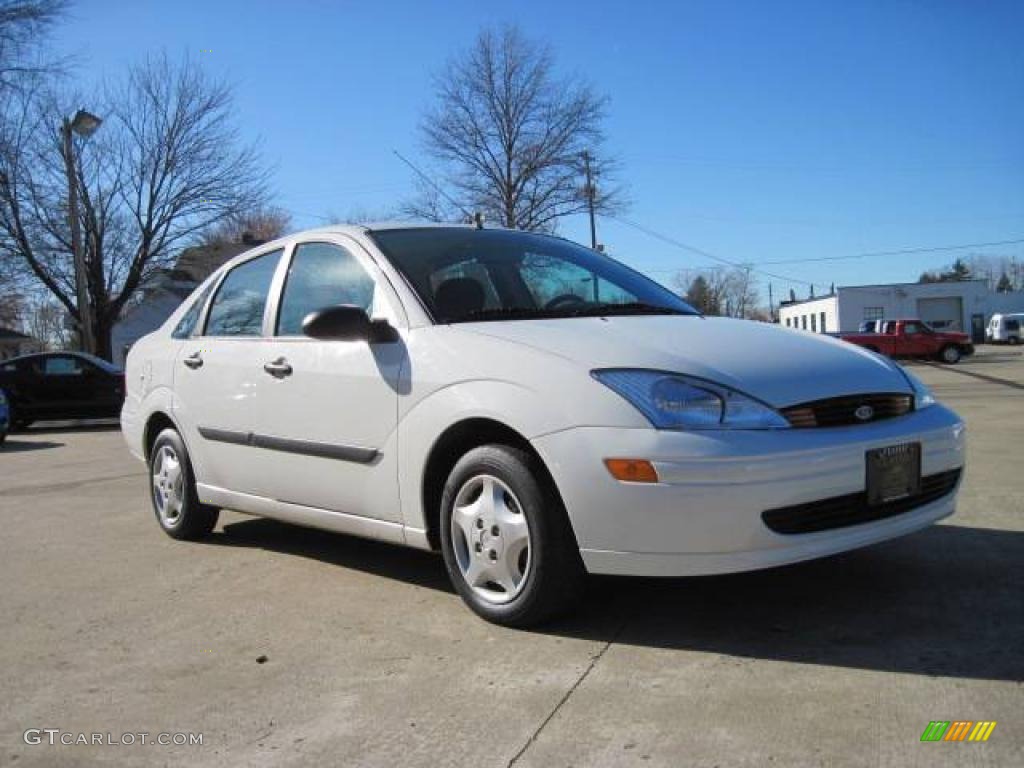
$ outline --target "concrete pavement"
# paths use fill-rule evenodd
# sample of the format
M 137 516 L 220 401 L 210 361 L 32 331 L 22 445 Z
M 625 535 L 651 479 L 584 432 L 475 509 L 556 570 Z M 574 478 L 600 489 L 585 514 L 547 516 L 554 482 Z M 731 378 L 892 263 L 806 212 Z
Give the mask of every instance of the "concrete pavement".
M 13 435 L 0 454 L 0 616 L 0 761 L 8 765 L 384 766 L 783 765 L 874 766 L 1023 765 L 1024 754 L 1024 359 L 1017 350 L 986 350 L 954 369 L 916 364 L 913 369 L 968 421 L 970 465 L 958 515 L 917 535 L 832 559 L 753 574 L 666 581 L 596 578 L 577 616 L 541 631 L 521 632 L 490 626 L 471 615 L 448 586 L 441 560 L 428 554 L 226 513 L 208 543 L 176 543 L 160 532 L 149 508 L 145 473 L 111 428 L 46 428 Z M 28 728 L 91 733 L 202 732 L 202 746 L 57 746 L 24 744 Z M 930 720 L 998 720 L 987 744 L 920 743 L 919 737 Z

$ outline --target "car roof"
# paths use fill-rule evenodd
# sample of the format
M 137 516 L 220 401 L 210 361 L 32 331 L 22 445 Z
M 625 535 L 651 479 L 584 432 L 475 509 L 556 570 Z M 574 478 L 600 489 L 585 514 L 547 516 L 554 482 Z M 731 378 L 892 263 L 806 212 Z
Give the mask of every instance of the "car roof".
M 271 241 L 259 244 L 231 258 L 210 275 L 220 275 L 227 270 L 261 253 L 267 253 L 287 246 L 294 241 L 318 235 L 339 234 L 357 238 L 373 232 L 400 230 L 444 229 L 464 229 L 469 230 L 477 228 L 475 224 L 416 221 L 383 221 L 360 224 L 336 224 L 294 232 Z M 491 227 L 484 226 L 483 230 L 519 232 L 526 234 L 544 234 L 532 233 L 500 227 Z

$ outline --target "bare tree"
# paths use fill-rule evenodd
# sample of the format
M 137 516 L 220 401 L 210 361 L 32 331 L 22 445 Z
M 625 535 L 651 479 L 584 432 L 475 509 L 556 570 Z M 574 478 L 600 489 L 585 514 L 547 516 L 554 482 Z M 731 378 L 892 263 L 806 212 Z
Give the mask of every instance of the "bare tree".
M 674 282 L 678 290 L 699 310 L 706 314 L 742 318 L 758 318 L 762 313 L 758 305 L 759 291 L 756 277 L 748 268 L 714 268 L 705 270 L 681 270 L 675 277 Z
M 435 80 L 437 103 L 420 124 L 426 150 L 441 165 L 449 195 L 463 214 L 478 211 L 504 226 L 529 230 L 554 230 L 559 218 L 586 210 L 588 200 L 584 188 L 583 153 L 590 152 L 592 170 L 600 181 L 595 199 L 596 210 L 607 213 L 621 204 L 622 192 L 611 185 L 612 165 L 603 155 L 603 122 L 607 100 L 597 95 L 589 85 L 574 78 L 556 78 L 551 49 L 528 39 L 514 26 L 496 32 L 484 30 L 469 50 L 450 61 Z M 431 218 L 449 210 L 438 199 L 407 203 L 406 212 Z
M 72 335 L 64 322 L 66 316 L 62 307 L 50 296 L 46 294 L 37 297 L 27 303 L 23 327 L 24 332 L 41 342 L 47 350 L 58 350 L 70 348 L 72 340 Z
M 202 242 L 211 245 L 243 242 L 247 238 L 264 242 L 284 236 L 292 229 L 292 222 L 290 214 L 282 209 L 273 207 L 258 207 L 227 218 L 203 234 Z
M 0 97 L 6 91 L 23 87 L 24 83 L 38 75 L 52 70 L 54 62 L 47 62 L 39 57 L 39 43 L 52 26 L 66 11 L 68 4 L 65 0 L 0 0 Z
M 260 168 L 255 147 L 243 146 L 231 121 L 231 95 L 228 86 L 211 80 L 189 60 L 177 66 L 159 57 L 132 68 L 126 81 L 106 93 L 105 123 L 93 139 L 76 139 L 77 177 L 89 299 L 99 355 L 110 355 L 110 332 L 125 305 L 157 270 L 166 267 L 178 249 L 214 226 L 264 204 L 267 174 Z M 23 267 L 59 301 L 73 318 L 78 318 L 67 216 L 63 149 L 56 129 L 71 99 L 24 95 L 22 108 L 0 127 L 0 252 Z

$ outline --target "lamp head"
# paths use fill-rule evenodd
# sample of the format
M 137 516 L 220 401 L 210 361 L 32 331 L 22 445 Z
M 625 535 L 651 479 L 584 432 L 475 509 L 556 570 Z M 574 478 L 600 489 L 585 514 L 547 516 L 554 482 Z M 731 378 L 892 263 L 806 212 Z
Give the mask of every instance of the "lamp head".
M 83 109 L 79 109 L 72 118 L 70 124 L 73 131 L 80 136 L 87 137 L 94 133 L 102 123 L 102 119 L 95 115 Z

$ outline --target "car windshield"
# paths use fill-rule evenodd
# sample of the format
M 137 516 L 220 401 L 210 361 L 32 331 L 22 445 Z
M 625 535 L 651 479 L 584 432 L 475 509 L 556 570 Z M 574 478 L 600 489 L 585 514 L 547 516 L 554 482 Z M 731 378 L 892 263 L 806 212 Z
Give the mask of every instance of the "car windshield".
M 695 310 L 669 290 L 603 254 L 556 237 L 504 230 L 480 230 L 468 228 L 422 228 L 375 231 L 371 235 L 392 264 L 400 271 L 438 322 L 448 323 L 586 316 L 662 314 L 697 315 Z

